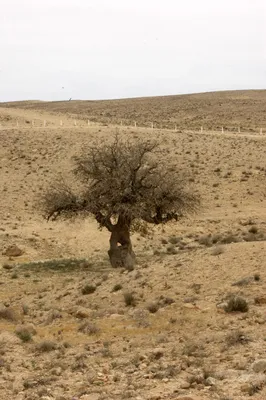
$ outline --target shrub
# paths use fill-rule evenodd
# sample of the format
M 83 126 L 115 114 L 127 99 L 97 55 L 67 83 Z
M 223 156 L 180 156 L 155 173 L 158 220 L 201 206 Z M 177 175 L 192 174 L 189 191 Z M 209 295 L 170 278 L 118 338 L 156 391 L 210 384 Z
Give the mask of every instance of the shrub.
M 40 352 L 49 352 L 57 349 L 57 344 L 55 342 L 47 340 L 41 342 L 36 345 L 36 349 Z
M 21 327 L 17 328 L 15 332 L 18 337 L 24 342 L 28 342 L 32 340 L 32 336 L 31 332 L 26 328 Z
M 96 286 L 90 284 L 86 284 L 82 289 L 82 294 L 85 295 L 94 293 L 96 289 Z
M 243 298 L 239 296 L 234 296 L 230 298 L 226 307 L 225 306 L 225 311 L 229 313 L 232 312 L 247 312 L 249 308 L 248 305 L 247 301 Z
M 100 331 L 100 330 L 95 324 L 88 322 L 84 322 L 79 326 L 78 331 L 79 331 L 85 334 L 91 335 L 95 335 L 99 333 Z
M 112 292 L 114 292 L 118 291 L 122 289 L 122 285 L 120 284 L 115 284 L 112 290 Z
M 147 306 L 147 310 L 151 313 L 156 313 L 159 309 L 160 308 L 158 303 L 156 302 L 151 302 L 153 303 L 149 303 Z
M 233 346 L 238 344 L 242 344 L 248 341 L 248 340 L 245 335 L 242 331 L 236 330 L 237 331 L 230 332 L 226 337 L 226 342 L 228 345 L 229 346 Z
M 125 292 L 124 295 L 124 299 L 126 306 L 135 306 L 136 304 L 136 300 L 133 293 L 131 292 Z

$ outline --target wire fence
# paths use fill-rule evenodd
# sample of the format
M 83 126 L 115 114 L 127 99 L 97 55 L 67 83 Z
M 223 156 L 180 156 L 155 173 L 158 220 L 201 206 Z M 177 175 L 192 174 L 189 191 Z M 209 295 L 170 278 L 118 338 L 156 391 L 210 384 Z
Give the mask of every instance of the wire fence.
M 50 128 L 64 128 L 68 129 L 79 128 L 91 128 L 100 126 L 105 127 L 127 128 L 157 130 L 163 130 L 175 132 L 190 131 L 202 133 L 219 133 L 224 134 L 228 133 L 233 134 L 266 135 L 266 128 L 260 127 L 254 128 L 238 126 L 229 127 L 217 126 L 212 128 L 201 126 L 197 128 L 193 127 L 181 127 L 175 124 L 169 124 L 165 125 L 162 123 L 151 122 L 139 123 L 136 121 L 130 122 L 121 120 L 119 124 L 115 123 L 114 124 L 102 122 L 97 122 L 89 120 L 72 119 L 64 120 L 63 119 L 57 120 L 46 120 L 34 119 L 32 120 L 9 122 L 11 123 L 0 122 L 0 130 L 25 129 L 37 128 L 41 129 Z

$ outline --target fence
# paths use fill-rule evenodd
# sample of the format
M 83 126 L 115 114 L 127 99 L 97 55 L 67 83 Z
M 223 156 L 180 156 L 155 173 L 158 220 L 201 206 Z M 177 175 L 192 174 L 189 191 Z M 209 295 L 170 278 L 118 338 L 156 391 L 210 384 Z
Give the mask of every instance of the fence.
M 93 122 L 89 120 L 69 120 L 65 121 L 61 120 L 57 121 L 39 120 L 26 121 L 22 123 L 18 121 L 13 124 L 12 123 L 8 124 L 0 123 L 0 130 L 15 129 L 28 129 L 31 127 L 35 129 L 38 128 L 54 128 L 63 127 L 69 129 L 76 127 L 85 128 L 101 126 L 125 127 L 155 130 L 163 130 L 176 132 L 185 131 L 190 131 L 202 133 L 222 133 L 220 134 L 229 133 L 247 134 L 254 135 L 264 135 L 266 132 L 266 128 L 248 128 L 237 126 L 238 127 L 224 128 L 222 125 L 220 129 L 216 127 L 211 129 L 207 128 L 201 127 L 197 129 L 193 128 L 180 128 L 173 124 L 172 129 L 167 123 L 167 127 L 157 123 L 152 122 L 148 123 L 148 122 L 143 125 L 136 122 L 124 124 L 121 119 L 120 124 L 109 124 L 98 122 Z

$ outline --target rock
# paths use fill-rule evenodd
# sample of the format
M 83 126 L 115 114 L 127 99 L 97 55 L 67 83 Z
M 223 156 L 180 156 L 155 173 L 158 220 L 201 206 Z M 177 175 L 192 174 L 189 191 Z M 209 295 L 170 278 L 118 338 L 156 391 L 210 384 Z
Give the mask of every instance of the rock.
M 18 257 L 22 255 L 23 253 L 23 251 L 16 245 L 12 245 L 8 247 L 3 253 L 3 255 L 5 255 L 9 257 Z
M 81 308 L 79 309 L 78 309 L 75 315 L 76 317 L 80 319 L 84 319 L 89 317 L 90 313 L 91 310 L 89 310 L 85 308 Z
M 193 395 L 194 396 L 190 395 L 185 395 L 187 396 L 182 396 L 175 399 L 178 400 L 204 400 L 198 397 Z
M 210 376 L 210 378 L 209 376 L 206 380 L 206 384 L 209 386 L 213 386 L 216 385 L 217 382 L 216 379 Z
M 80 400 L 98 400 L 100 398 L 100 394 L 96 393 L 90 393 L 92 394 L 87 394 L 80 397 Z
M 190 383 L 186 381 L 181 381 L 180 384 L 180 388 L 183 389 L 189 389 L 190 387 Z
M 266 304 L 266 296 L 259 296 L 255 297 L 254 302 L 255 300 L 255 304 L 260 305 Z
M 163 357 L 164 354 L 164 350 L 161 348 L 155 348 L 152 352 L 151 356 L 152 358 L 153 359 L 157 360 Z
M 255 361 L 252 366 L 253 371 L 257 373 L 266 373 L 266 359 L 260 359 L 262 360 Z

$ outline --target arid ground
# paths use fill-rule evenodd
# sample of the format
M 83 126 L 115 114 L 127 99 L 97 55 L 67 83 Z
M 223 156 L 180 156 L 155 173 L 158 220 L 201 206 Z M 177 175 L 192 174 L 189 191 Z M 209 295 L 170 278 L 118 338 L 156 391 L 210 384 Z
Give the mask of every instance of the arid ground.
M 219 400 L 266 399 L 266 126 L 266 91 L 244 91 L 103 102 L 23 102 L 0 104 L 0 185 L 1 189 L 0 226 L 0 398 L 8 400 L 117 400 L 123 399 L 146 400 L 178 399 L 189 400 Z M 153 138 L 161 143 L 162 156 L 179 170 L 186 171 L 191 188 L 202 197 L 200 212 L 177 222 L 158 227 L 148 226 L 146 231 L 133 234 L 133 245 L 138 258 L 138 267 L 132 272 L 111 268 L 107 256 L 109 233 L 104 230 L 100 231 L 92 218 L 46 222 L 38 206 L 38 198 L 56 177 L 68 177 L 73 165 L 73 157 L 94 140 L 104 141 L 116 133 L 125 138 Z

